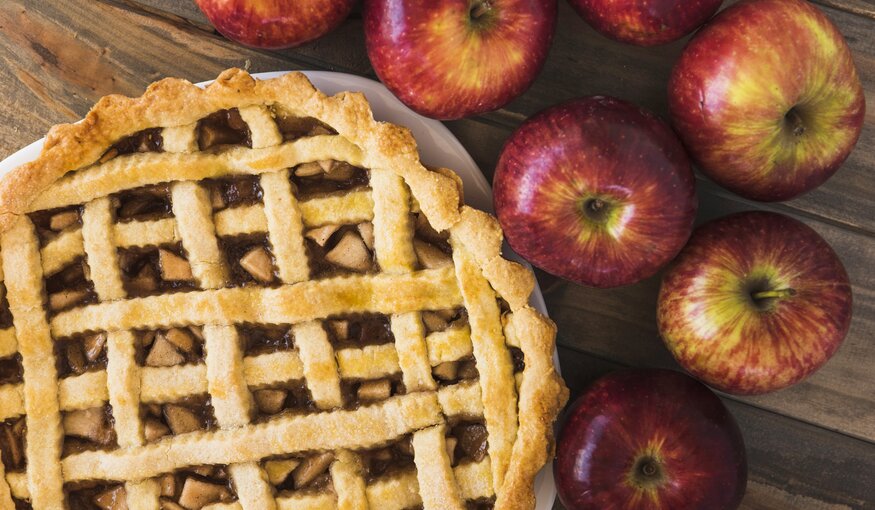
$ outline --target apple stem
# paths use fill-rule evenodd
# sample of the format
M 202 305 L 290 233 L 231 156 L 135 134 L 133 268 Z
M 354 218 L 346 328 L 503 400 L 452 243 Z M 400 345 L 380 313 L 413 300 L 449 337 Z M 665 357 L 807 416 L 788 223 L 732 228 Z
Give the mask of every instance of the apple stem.
M 470 15 L 472 19 L 478 19 L 488 12 L 491 8 L 490 0 L 483 0 L 476 3 L 471 10 Z
M 789 288 L 785 289 L 771 290 L 761 291 L 753 293 L 751 297 L 756 301 L 775 298 L 774 299 L 787 297 L 791 297 L 796 295 L 796 289 Z

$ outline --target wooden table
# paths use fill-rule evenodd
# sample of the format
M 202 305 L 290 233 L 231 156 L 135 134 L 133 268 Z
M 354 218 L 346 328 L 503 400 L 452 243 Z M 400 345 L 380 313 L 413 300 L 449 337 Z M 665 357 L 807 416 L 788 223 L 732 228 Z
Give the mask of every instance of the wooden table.
M 743 431 L 750 461 L 750 482 L 743 509 L 875 509 L 875 180 L 875 3 L 871 0 L 817 0 L 830 18 L 838 24 L 853 50 L 869 103 L 865 128 L 857 148 L 839 173 L 819 189 L 789 203 L 765 205 L 743 200 L 701 178 L 697 184 L 701 203 L 700 221 L 745 209 L 771 209 L 799 218 L 821 233 L 841 255 L 854 285 L 854 319 L 848 338 L 834 359 L 813 377 L 791 389 L 755 398 L 725 397 Z M 327 69 L 374 77 L 365 52 L 361 16 L 355 12 L 339 29 L 318 41 L 294 50 L 271 52 L 248 50 L 217 35 L 190 0 L 1 0 L 0 5 L 0 159 L 40 137 L 52 124 L 80 119 L 100 96 L 111 93 L 139 95 L 148 83 L 165 76 L 185 77 L 193 82 L 210 79 L 229 66 L 245 67 L 254 72 L 293 69 Z M 504 138 L 527 116 L 560 100 L 588 94 L 609 94 L 634 101 L 666 116 L 666 81 L 684 42 L 653 49 L 641 49 L 612 42 L 597 35 L 561 0 L 559 23 L 550 57 L 541 76 L 527 93 L 502 110 L 476 118 L 447 123 L 490 177 Z M 552 317 L 559 325 L 558 347 L 564 376 L 575 394 L 599 376 L 619 367 L 638 366 L 677 367 L 658 337 L 655 325 L 655 303 L 659 277 L 619 290 L 589 290 L 539 272 L 538 276 Z

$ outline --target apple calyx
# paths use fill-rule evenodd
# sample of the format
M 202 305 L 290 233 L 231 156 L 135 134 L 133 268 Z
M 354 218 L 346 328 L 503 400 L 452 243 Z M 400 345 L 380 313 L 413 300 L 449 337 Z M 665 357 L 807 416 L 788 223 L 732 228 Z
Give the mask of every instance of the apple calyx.
M 655 490 L 664 484 L 667 478 L 662 463 L 655 455 L 645 454 L 638 457 L 633 464 L 632 470 L 628 473 L 628 481 L 633 487 L 643 490 Z
M 493 10 L 492 0 L 476 0 L 470 5 L 469 14 L 471 24 L 476 27 L 481 28 L 489 24 L 493 18 L 492 12 Z
M 798 108 L 794 106 L 785 114 L 784 121 L 786 127 L 794 137 L 800 137 L 805 133 L 806 129 L 804 120 Z
M 583 215 L 590 221 L 596 224 L 605 224 L 609 219 L 614 208 L 612 203 L 601 198 L 591 197 L 582 201 L 580 208 Z

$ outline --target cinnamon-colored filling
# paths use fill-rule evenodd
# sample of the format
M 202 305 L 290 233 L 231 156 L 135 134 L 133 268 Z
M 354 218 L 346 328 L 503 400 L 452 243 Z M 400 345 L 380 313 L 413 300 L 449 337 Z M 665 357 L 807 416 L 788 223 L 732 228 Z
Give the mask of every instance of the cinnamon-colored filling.
M 394 376 L 372 380 L 341 380 L 341 391 L 344 403 L 344 409 L 353 410 L 363 406 L 384 401 L 393 396 L 406 393 L 406 388 L 398 375 Z
M 199 509 L 215 503 L 229 503 L 236 500 L 237 496 L 226 465 L 212 465 L 210 466 L 195 466 L 182 469 L 157 477 L 160 489 L 160 498 L 161 508 L 170 510 L 187 509 Z
M 426 333 L 440 332 L 452 328 L 462 328 L 468 324 L 468 317 L 467 312 L 464 308 L 460 308 L 422 311 L 421 318 L 425 327 Z
M 304 414 L 318 411 L 310 392 L 303 381 L 294 381 L 287 384 L 252 390 L 256 413 L 255 421 L 265 421 L 281 413 Z
M 212 179 L 201 182 L 209 190 L 210 196 L 210 201 L 214 211 L 245 205 L 253 204 L 262 200 L 263 196 L 263 191 L 260 185 L 258 176 L 246 175 L 240 175 L 222 179 Z
M 163 146 L 162 128 L 151 128 L 136 133 L 122 139 L 117 142 L 98 160 L 103 163 L 118 156 L 138 152 L 163 152 Z
M 136 360 L 140 366 L 155 367 L 167 367 L 195 363 L 202 363 L 204 359 L 204 341 L 202 328 L 197 326 L 173 328 L 165 330 L 135 331 L 137 350 Z
M 113 203 L 116 218 L 119 222 L 134 221 L 146 221 L 172 217 L 172 212 L 169 185 L 164 183 L 126 190 L 111 196 Z
M 342 191 L 349 191 L 367 187 L 370 177 L 370 172 L 363 168 L 353 166 L 346 162 L 334 160 L 319 160 L 300 164 L 294 168 L 291 174 L 291 181 L 297 191 L 296 195 L 299 200 L 304 200 Z
M 373 235 L 368 236 L 368 230 L 360 225 L 350 225 L 336 226 L 330 225 L 308 231 L 305 235 L 311 278 L 315 279 L 328 278 L 355 273 L 373 273 L 379 270 L 373 250 Z
M 390 476 L 414 468 L 414 453 L 410 434 L 401 439 L 384 447 L 360 452 L 365 479 L 368 484 L 372 484 L 380 478 Z
M 121 483 L 98 481 L 89 481 L 85 482 L 67 483 L 64 487 L 68 510 L 127 510 L 125 486 Z
M 232 285 L 238 286 L 247 285 L 267 285 L 278 282 L 278 274 L 274 256 L 266 235 L 262 234 L 253 234 L 241 236 L 219 238 L 219 245 L 223 252 L 231 270 Z
M 26 433 L 26 417 L 11 418 L 1 423 L 0 424 L 0 457 L 7 472 L 18 471 L 24 470 L 26 466 L 25 439 Z
M 97 407 L 80 410 L 62 412 L 62 424 L 64 431 L 62 457 L 90 450 L 104 450 L 117 447 L 117 438 L 115 433 L 111 407 L 108 403 Z
M 106 333 L 100 333 L 80 335 L 71 338 L 59 340 L 54 343 L 57 370 L 59 378 L 80 375 L 86 372 L 105 369 L 107 365 L 106 343 L 107 339 Z
M 253 356 L 280 351 L 290 350 L 294 347 L 293 337 L 290 326 L 286 325 L 272 325 L 244 324 L 237 326 L 239 336 L 241 337 L 242 344 L 245 356 Z
M 324 327 L 328 333 L 330 341 L 336 350 L 347 348 L 360 348 L 370 345 L 380 345 L 395 342 L 388 316 L 380 314 L 350 314 L 332 317 L 323 322 Z
M 483 498 L 466 502 L 466 510 L 493 510 L 495 502 L 495 497 L 489 498 Z
M 197 127 L 197 137 L 200 150 L 206 150 L 213 147 L 225 145 L 242 145 L 252 147 L 251 132 L 248 126 L 243 120 L 236 108 L 226 110 L 221 110 L 213 113 L 199 121 Z
M 47 278 L 45 282 L 45 288 L 47 296 L 46 306 L 49 317 L 62 311 L 96 302 L 96 296 L 93 285 L 88 276 L 90 270 L 84 258 L 80 257 L 61 270 Z
M 5 285 L 0 281 L 0 329 L 6 329 L 13 326 L 13 318 L 9 307 L 8 298 L 7 300 Z
M 462 381 L 475 380 L 479 378 L 479 372 L 477 368 L 476 361 L 473 356 L 470 356 L 459 360 L 444 362 L 432 368 L 432 374 L 435 380 L 442 386 L 456 384 Z
M 176 402 L 162 404 L 154 403 L 141 405 L 141 414 L 143 419 L 146 442 L 153 442 L 170 435 L 177 435 L 202 430 L 211 430 L 216 428 L 216 420 L 209 395 L 188 396 Z
M 54 239 L 62 232 L 69 229 L 71 230 L 81 226 L 81 206 L 69 206 L 67 207 L 39 211 L 29 214 L 29 218 L 34 223 L 41 246 L 45 246 L 49 242 Z
M 16 353 L 15 355 L 0 359 L 0 385 L 9 384 L 17 384 L 23 382 L 23 371 L 20 354 Z
M 274 112 L 278 129 L 283 136 L 284 141 L 289 141 L 305 137 L 321 135 L 336 135 L 337 133 L 333 128 L 312 117 L 299 117 L 283 115 L 277 112 Z
M 279 492 L 290 491 L 320 492 L 331 486 L 330 467 L 334 460 L 334 454 L 330 452 L 314 452 L 309 454 L 273 458 L 264 461 L 263 466 L 269 481 Z
M 131 297 L 142 297 L 194 289 L 196 285 L 191 269 L 180 244 L 157 247 L 144 247 L 118 248 L 119 261 L 122 272 L 122 280 L 126 293 Z
M 477 421 L 461 421 L 457 423 L 448 431 L 447 436 L 448 449 L 452 448 L 451 463 L 454 466 L 470 462 L 478 462 L 482 460 L 488 452 L 488 433 L 484 423 Z
M 522 351 L 518 348 L 510 346 L 509 349 L 510 352 L 514 370 L 514 373 L 518 373 L 524 371 L 525 367 L 524 355 Z

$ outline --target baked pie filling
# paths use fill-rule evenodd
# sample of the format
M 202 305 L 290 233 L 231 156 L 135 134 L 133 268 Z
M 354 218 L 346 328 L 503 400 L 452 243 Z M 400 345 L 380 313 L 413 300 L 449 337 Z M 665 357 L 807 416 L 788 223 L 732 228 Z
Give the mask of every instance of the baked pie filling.
M 551 424 L 565 391 L 552 369 L 552 327 L 526 306 L 532 276 L 498 257 L 497 225 L 485 215 L 436 198 L 459 193 L 453 179 L 424 170 L 415 159 L 397 159 L 416 168 L 395 174 L 400 162 L 366 153 L 381 144 L 391 148 L 395 128 L 360 119 L 356 129 L 387 130 L 365 140 L 348 123 L 365 108 L 360 98 L 319 96 L 302 77 L 292 76 L 260 100 L 241 99 L 191 120 L 127 133 L 36 195 L 25 214 L 13 220 L 2 238 L 3 282 L 0 316 L 0 508 L 130 509 L 347 508 L 527 508 L 533 501 L 531 482 L 551 446 Z M 166 86 L 196 97 L 256 87 L 246 73 L 231 71 L 204 93 L 178 81 Z M 539 447 L 514 449 L 522 432 L 541 434 Z M 527 399 L 547 399 L 545 406 L 522 407 L 521 393 Z M 431 210 L 440 220 L 436 229 L 426 215 Z

